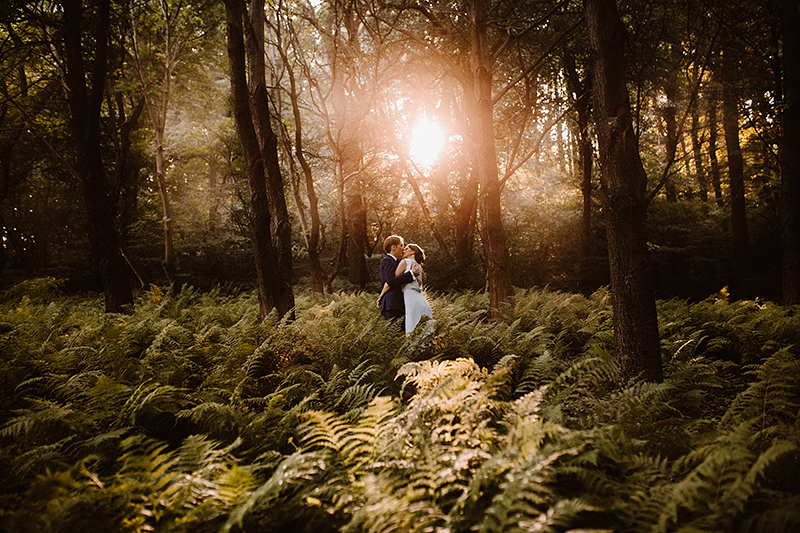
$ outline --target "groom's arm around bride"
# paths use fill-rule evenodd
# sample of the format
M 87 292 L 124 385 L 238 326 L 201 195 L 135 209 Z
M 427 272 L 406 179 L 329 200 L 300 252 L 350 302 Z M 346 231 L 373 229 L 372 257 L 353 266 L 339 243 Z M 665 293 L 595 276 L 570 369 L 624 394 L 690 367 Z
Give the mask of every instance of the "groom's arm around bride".
M 398 276 L 395 275 L 395 270 L 403 253 L 404 243 L 401 237 L 394 235 L 387 238 L 384 243 L 384 249 L 387 254 L 380 263 L 379 272 L 381 288 L 385 283 L 389 285 L 389 289 L 378 302 L 382 313 L 385 319 L 390 320 L 404 317 L 405 313 L 404 297 L 402 291 L 402 286 L 414 280 L 412 272 L 406 272 Z

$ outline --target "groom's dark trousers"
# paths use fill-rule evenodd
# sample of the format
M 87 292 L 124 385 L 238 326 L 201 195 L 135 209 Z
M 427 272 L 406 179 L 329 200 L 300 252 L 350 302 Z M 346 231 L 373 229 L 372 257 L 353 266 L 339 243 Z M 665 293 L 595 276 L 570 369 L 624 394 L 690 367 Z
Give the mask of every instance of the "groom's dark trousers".
M 404 297 L 402 291 L 402 285 L 412 282 L 414 278 L 412 272 L 405 272 L 399 276 L 395 276 L 395 270 L 399 262 L 393 255 L 388 254 L 381 260 L 379 273 L 381 289 L 384 283 L 388 283 L 390 288 L 384 295 L 381 301 L 381 312 L 386 320 L 392 320 L 398 323 L 403 333 L 405 330 L 405 310 Z

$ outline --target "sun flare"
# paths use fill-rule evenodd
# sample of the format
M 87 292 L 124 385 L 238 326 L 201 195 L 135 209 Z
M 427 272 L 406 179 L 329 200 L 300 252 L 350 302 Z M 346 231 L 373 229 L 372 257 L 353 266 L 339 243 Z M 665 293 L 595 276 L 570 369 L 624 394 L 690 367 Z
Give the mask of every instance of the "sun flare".
M 444 131 L 441 126 L 427 119 L 423 119 L 417 124 L 412 133 L 411 143 L 409 149 L 410 155 L 416 164 L 425 168 L 430 168 L 433 163 L 437 160 L 446 142 L 446 136 Z

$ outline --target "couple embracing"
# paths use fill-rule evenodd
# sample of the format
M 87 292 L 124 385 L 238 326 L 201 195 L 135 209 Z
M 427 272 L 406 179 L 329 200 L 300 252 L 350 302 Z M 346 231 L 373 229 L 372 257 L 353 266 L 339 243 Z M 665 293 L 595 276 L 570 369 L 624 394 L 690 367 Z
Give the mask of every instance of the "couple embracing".
M 432 313 L 430 305 L 422 291 L 422 287 L 426 277 L 421 266 L 425 260 L 424 250 L 416 244 L 405 245 L 401 236 L 393 235 L 387 238 L 384 243 L 384 249 L 387 254 L 380 263 L 380 281 L 382 285 L 382 291 L 378 299 L 377 304 L 385 319 L 398 321 L 407 336 L 412 333 L 424 315 L 429 319 L 426 325 L 426 334 L 432 332 Z

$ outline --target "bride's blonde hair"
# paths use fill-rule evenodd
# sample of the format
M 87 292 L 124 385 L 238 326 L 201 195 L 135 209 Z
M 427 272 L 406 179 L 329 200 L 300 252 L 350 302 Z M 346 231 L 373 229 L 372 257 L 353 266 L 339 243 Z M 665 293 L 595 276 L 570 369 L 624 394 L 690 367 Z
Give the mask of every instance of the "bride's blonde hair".
M 415 244 L 408 244 L 407 247 L 411 248 L 415 253 L 414 257 L 416 262 L 421 265 L 425 262 L 425 254 L 423 249 L 419 245 Z

